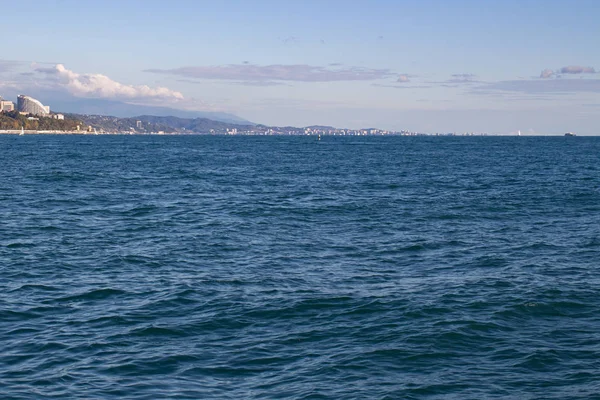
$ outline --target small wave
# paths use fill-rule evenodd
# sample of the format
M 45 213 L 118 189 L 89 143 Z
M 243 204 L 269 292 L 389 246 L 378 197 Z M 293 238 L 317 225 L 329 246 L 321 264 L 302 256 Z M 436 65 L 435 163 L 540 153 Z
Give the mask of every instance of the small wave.
M 12 290 L 11 291 L 11 292 L 22 291 L 38 291 L 53 292 L 61 290 L 58 287 L 41 284 L 25 284 L 21 286 Z
M 64 297 L 57 299 L 57 301 L 64 302 L 74 302 L 85 301 L 102 300 L 127 294 L 128 292 L 119 289 L 105 288 L 100 289 L 93 289 L 86 292 L 81 293 Z
M 128 336 L 146 337 L 165 336 L 187 336 L 186 332 L 182 330 L 173 328 L 156 326 L 147 326 L 149 327 L 136 328 L 128 332 Z
M 41 317 L 40 314 L 32 310 L 26 311 L 2 310 L 0 308 L 0 321 L 5 322 L 9 322 L 13 323 L 15 322 L 26 321 L 34 319 Z
M 26 248 L 31 248 L 36 246 L 35 243 L 31 242 L 12 242 L 7 244 L 6 243 L 5 247 L 11 249 Z

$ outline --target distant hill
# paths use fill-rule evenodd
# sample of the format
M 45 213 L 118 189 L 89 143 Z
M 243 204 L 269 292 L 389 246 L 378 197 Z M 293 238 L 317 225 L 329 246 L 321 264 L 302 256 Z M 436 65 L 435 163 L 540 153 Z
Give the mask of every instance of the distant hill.
M 337 128 L 331 126 L 315 125 L 311 125 L 313 126 L 309 126 L 305 127 L 308 129 L 319 130 L 333 130 Z
M 251 122 L 232 114 L 222 112 L 190 111 L 166 107 L 136 105 L 112 100 L 94 99 L 87 99 L 67 100 L 53 99 L 47 103 L 51 105 L 53 111 L 72 114 L 99 115 L 112 116 L 122 118 L 129 118 L 140 115 L 171 116 L 190 119 L 201 118 L 235 124 L 240 124 L 255 125 Z
M 256 125 L 249 123 L 244 124 L 238 123 L 232 123 L 209 119 L 207 118 L 182 118 L 171 116 L 142 115 L 134 118 L 152 124 L 157 124 L 171 127 L 177 130 L 184 130 L 194 132 L 207 132 L 212 129 L 215 130 L 224 131 L 228 129 L 241 129 L 250 128 Z
M 8 112 L 0 112 L 0 130 L 18 130 L 22 128 L 25 130 L 56 131 L 76 131 L 79 127 L 84 130 L 84 124 L 80 119 L 68 117 L 61 120 L 50 117 L 44 117 L 34 116 L 33 119 L 28 119 L 29 115 L 22 115 L 16 111 L 12 111 Z
M 162 131 L 168 133 L 225 133 L 231 129 L 250 129 L 256 126 L 251 124 L 243 125 L 212 120 L 205 118 L 182 118 L 171 116 L 160 116 L 144 115 L 128 118 L 121 118 L 114 116 L 75 114 L 70 113 L 65 115 L 72 119 L 81 120 L 86 126 L 90 126 L 98 131 L 113 132 L 127 132 L 146 133 Z

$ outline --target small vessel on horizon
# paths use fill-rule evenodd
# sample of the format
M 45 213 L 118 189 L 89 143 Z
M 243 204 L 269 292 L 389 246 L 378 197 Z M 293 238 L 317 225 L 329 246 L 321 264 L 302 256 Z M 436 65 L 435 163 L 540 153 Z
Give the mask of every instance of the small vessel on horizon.
M 22 125 L 21 132 L 18 134 L 22 136 L 23 134 L 24 136 L 24 128 Z
M 563 135 L 567 137 L 573 136 L 576 136 L 576 134 L 572 132 L 567 132 Z

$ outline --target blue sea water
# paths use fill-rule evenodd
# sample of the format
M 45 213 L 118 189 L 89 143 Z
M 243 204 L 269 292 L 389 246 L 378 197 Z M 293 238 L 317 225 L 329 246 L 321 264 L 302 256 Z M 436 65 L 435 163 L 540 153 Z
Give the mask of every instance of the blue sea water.
M 247 399 L 600 399 L 600 137 L 325 137 L 319 142 L 310 137 L 126 136 L 31 136 L 0 136 L 0 398 L 5 399 Z

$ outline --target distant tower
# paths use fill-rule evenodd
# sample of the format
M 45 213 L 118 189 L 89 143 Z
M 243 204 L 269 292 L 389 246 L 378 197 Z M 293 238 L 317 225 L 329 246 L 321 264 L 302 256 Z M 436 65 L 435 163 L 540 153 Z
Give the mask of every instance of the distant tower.
M 142 121 L 138 120 L 137 122 L 136 120 L 136 128 L 138 129 L 142 129 Z

